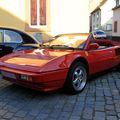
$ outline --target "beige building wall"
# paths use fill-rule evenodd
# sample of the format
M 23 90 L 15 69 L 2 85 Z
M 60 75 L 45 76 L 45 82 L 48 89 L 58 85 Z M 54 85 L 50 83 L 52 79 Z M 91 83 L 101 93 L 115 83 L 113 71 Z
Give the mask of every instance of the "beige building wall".
M 40 29 L 29 31 L 26 28 L 26 24 L 28 24 L 26 18 L 27 15 L 28 17 L 28 4 L 27 4 L 29 0 L 0 0 L 0 27 L 9 27 L 18 29 L 26 32 L 32 35 L 32 34 L 37 33 L 42 33 L 43 37 L 47 36 L 52 36 L 63 33 L 88 33 L 89 31 L 89 8 L 88 10 L 89 1 L 87 0 L 82 1 L 80 0 L 47 0 L 49 4 L 49 8 L 47 13 L 49 13 L 49 19 L 48 17 L 49 23 L 49 30 L 44 30 L 40 28 Z
M 81 0 L 83 1 L 79 0 L 51 0 L 51 30 L 52 34 L 56 34 L 65 33 L 88 33 L 89 31 L 89 8 L 88 10 L 89 1 L 87 0 Z
M 25 0 L 0 0 L 0 27 L 13 27 L 19 29 L 24 30 L 25 26 Z

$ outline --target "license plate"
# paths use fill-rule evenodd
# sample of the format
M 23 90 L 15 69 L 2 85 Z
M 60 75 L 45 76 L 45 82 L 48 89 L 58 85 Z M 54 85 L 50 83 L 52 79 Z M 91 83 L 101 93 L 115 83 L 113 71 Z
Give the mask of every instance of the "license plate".
M 16 75 L 12 73 L 3 71 L 1 71 L 1 74 L 2 76 L 14 79 L 16 79 Z

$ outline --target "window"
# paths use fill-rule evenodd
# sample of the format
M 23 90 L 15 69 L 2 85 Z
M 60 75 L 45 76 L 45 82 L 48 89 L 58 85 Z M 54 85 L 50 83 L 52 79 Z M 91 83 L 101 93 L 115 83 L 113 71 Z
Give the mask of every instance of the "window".
M 46 0 L 29 0 L 30 2 L 30 9 L 29 7 L 30 13 L 30 18 L 29 22 L 31 23 L 29 23 L 31 27 L 38 27 L 42 26 L 40 27 L 45 26 L 47 25 L 46 16 Z
M 117 32 L 117 21 L 115 21 L 114 24 L 114 32 Z
M 4 42 L 7 43 L 21 43 L 22 41 L 22 37 L 17 33 L 13 31 L 7 30 L 5 30 L 4 35 Z
M 116 6 L 119 6 L 120 4 L 120 0 L 116 0 Z
M 93 20 L 95 23 L 95 15 L 94 13 Z
M 96 28 L 99 28 L 99 24 L 98 25 L 97 23 Z
M 93 26 L 93 30 L 97 29 L 96 28 L 94 24 Z
M 25 8 L 26 12 L 25 10 L 26 16 L 25 16 L 26 18 L 25 31 L 30 32 L 37 32 L 44 31 L 48 32 L 52 29 L 50 28 L 51 26 L 51 18 L 50 20 L 51 15 L 50 13 L 51 9 L 50 8 L 51 0 L 25 0 Z
M 112 29 L 112 24 L 107 24 L 106 26 L 106 30 L 109 31 L 113 30 Z
M 98 21 L 99 19 L 99 12 L 97 12 L 97 17 L 96 15 Z

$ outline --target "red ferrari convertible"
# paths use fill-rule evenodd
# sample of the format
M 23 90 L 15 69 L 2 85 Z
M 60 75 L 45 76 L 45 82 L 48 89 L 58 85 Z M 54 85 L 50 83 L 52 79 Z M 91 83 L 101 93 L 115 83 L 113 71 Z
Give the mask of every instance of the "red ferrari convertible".
M 86 85 L 89 76 L 102 71 L 115 67 L 120 68 L 120 43 L 105 39 L 101 39 L 95 40 L 91 33 L 87 36 L 88 35 L 82 34 L 64 34 L 56 37 L 51 41 L 42 45 L 41 45 L 39 49 L 31 50 L 26 50 L 13 53 L 6 56 L 0 59 L 0 68 L 3 79 L 7 80 L 26 87 L 43 91 L 47 91 L 54 90 L 60 88 L 65 87 L 67 92 L 74 94 L 78 93 L 84 89 Z

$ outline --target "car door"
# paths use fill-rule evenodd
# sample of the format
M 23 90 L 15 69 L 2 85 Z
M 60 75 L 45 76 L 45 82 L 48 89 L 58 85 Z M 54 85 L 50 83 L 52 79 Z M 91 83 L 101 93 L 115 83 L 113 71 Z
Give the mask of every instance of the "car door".
M 22 43 L 22 38 L 20 34 L 14 31 L 10 30 L 4 30 L 4 42 L 3 40 L 4 46 L 3 48 L 4 54 L 5 55 L 13 52 L 13 49 Z
M 93 50 L 89 50 L 89 52 L 88 52 L 90 57 L 88 57 L 92 60 L 90 60 L 91 62 L 93 74 L 95 72 L 99 72 L 110 68 L 114 66 L 114 64 L 113 60 L 114 62 L 115 52 L 113 47 L 107 47 L 109 48 L 105 48 Z

